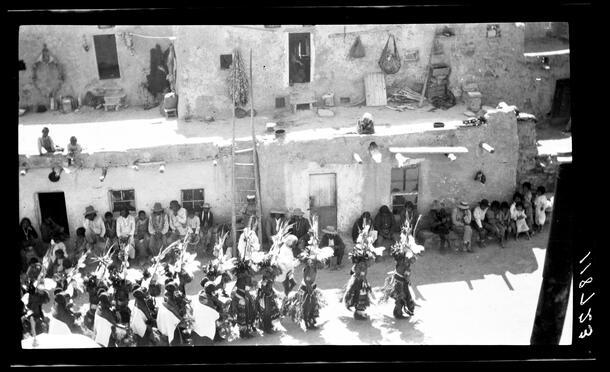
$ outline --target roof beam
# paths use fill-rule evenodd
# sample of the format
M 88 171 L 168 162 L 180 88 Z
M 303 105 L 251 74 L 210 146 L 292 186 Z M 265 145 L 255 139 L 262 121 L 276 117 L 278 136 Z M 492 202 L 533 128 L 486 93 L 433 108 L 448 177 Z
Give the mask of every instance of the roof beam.
M 465 147 L 445 147 L 439 146 L 437 147 L 389 147 L 389 151 L 393 153 L 430 153 L 434 154 L 439 153 L 439 154 L 454 153 L 468 153 L 468 149 Z

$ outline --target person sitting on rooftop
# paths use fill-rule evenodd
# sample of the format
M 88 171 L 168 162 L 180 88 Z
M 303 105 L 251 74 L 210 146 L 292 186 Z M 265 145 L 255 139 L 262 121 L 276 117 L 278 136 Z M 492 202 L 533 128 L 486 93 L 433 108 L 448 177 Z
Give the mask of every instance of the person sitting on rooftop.
M 42 137 L 38 137 L 38 151 L 40 155 L 44 155 L 53 154 L 56 152 L 63 152 L 63 148 L 55 145 L 52 139 L 49 135 L 49 130 L 46 126 L 42 130 Z M 43 153 L 43 149 L 46 151 Z

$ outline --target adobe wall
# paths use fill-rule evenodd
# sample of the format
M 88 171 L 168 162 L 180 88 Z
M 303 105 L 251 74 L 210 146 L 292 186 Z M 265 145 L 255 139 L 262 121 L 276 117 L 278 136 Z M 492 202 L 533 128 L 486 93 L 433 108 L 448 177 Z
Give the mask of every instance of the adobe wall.
M 172 36 L 172 26 L 117 26 L 107 29 L 100 29 L 96 26 L 44 25 L 28 25 L 19 27 L 18 58 L 26 63 L 26 71 L 19 71 L 19 87 L 20 107 L 35 106 L 39 104 L 48 104 L 48 99 L 43 97 L 32 81 L 32 67 L 40 55 L 44 44 L 64 69 L 65 81 L 58 95 L 70 95 L 76 98 L 95 88 L 123 88 L 127 96 L 127 103 L 133 105 L 145 104 L 147 93 L 141 89 L 140 84 L 146 82 L 146 77 L 150 72 L 150 50 L 158 43 L 164 51 L 169 45 L 169 39 L 152 39 L 133 36 L 133 56 L 119 35 L 119 31 L 154 36 Z M 117 34 L 116 43 L 121 78 L 99 80 L 93 35 Z M 84 39 L 89 47 L 87 52 L 84 47 Z

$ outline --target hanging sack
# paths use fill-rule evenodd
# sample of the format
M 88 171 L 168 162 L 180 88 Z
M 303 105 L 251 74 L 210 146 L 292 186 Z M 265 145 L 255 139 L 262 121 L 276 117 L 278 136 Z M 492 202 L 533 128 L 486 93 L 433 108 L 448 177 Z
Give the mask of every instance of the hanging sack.
M 390 35 L 383 50 L 380 58 L 378 63 L 381 69 L 387 74 L 393 74 L 397 73 L 400 69 L 401 65 L 400 57 L 398 53 L 394 36 Z M 390 39 L 394 40 L 393 41 L 393 52 L 390 52 L 389 43 Z
M 350 50 L 349 55 L 352 58 L 363 58 L 365 55 L 365 50 L 363 45 L 359 36 L 358 35 Z

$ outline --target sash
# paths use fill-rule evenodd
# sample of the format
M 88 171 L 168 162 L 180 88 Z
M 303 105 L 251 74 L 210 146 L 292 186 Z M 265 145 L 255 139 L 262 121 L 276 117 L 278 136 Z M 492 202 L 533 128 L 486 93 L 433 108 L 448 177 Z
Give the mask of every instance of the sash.
M 130 322 L 130 326 L 134 332 L 136 334 L 141 337 L 144 337 L 147 329 L 147 325 L 146 322 L 147 318 L 143 311 L 137 306 L 134 306 L 132 310 L 131 318 Z
M 220 314 L 215 310 L 208 306 L 195 301 L 193 301 L 192 305 L 194 318 L 193 331 L 200 336 L 209 338 L 213 340 L 216 332 L 216 320 L 220 319 Z
M 71 335 L 72 333 L 68 325 L 64 322 L 58 319 L 53 316 L 50 316 L 49 329 L 48 333 L 50 334 L 61 335 Z

